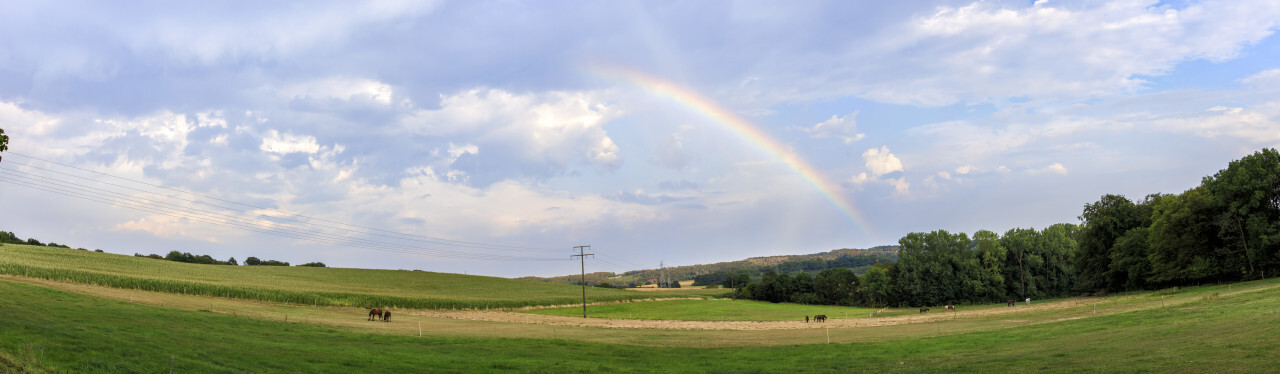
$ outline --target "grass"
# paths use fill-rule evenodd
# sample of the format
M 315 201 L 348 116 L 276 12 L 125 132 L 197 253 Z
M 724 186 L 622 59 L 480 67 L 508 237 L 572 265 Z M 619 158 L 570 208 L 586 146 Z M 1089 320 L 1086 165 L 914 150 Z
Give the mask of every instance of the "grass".
M 9 244 L 0 246 L 0 273 L 63 281 L 101 285 L 119 288 L 248 299 L 273 302 L 324 305 L 375 307 L 400 307 L 442 309 L 482 309 L 575 304 L 581 300 L 580 287 L 512 279 L 419 271 L 300 267 L 200 265 L 113 254 L 60 248 Z M 614 289 L 589 288 L 588 301 L 596 302 L 658 298 L 655 294 Z M 706 296 L 691 292 L 692 298 Z
M 757 301 L 720 300 L 672 300 L 633 302 L 591 306 L 587 316 L 595 318 L 669 320 L 706 321 L 776 321 L 801 320 L 806 316 L 825 314 L 831 319 L 846 318 L 866 318 L 874 309 L 847 307 L 782 303 L 777 304 Z M 582 308 L 563 308 L 543 309 L 524 311 L 527 313 L 562 316 L 581 316 Z
M 168 370 L 171 360 L 175 372 L 649 372 L 1020 372 L 1037 370 L 1067 372 L 1269 372 L 1280 357 L 1280 292 L 1275 280 L 1226 291 L 1223 287 L 1193 289 L 1172 295 L 1137 294 L 1100 299 L 1112 308 L 1135 310 L 1101 316 L 923 338 L 906 335 L 862 343 L 753 346 L 678 349 L 585 341 L 553 337 L 517 338 L 475 336 L 413 336 L 392 332 L 231 316 L 226 314 L 141 305 L 0 279 L 0 332 L 0 372 L 159 372 Z M 715 337 L 716 332 L 692 333 L 675 338 Z M 1157 308 L 1160 296 L 1168 296 L 1168 307 Z M 598 335 L 615 331 L 583 329 Z M 505 324 L 489 324 L 492 329 L 502 329 Z

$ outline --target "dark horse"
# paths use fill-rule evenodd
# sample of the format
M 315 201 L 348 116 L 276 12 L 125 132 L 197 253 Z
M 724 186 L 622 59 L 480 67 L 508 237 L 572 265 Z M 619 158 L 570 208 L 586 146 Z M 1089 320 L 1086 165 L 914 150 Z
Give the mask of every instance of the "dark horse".
M 385 322 L 389 322 L 389 319 L 391 315 L 391 312 L 388 310 L 384 311 L 383 310 L 383 315 L 382 320 Z
M 1011 299 L 1007 301 L 1007 305 L 1010 307 L 1012 307 L 1015 305 L 1016 301 Z
M 919 311 L 919 313 L 926 313 L 931 310 L 928 308 L 920 308 Z
M 825 315 L 815 315 L 814 317 L 814 321 L 817 322 L 825 322 L 825 321 L 827 318 L 827 316 Z
M 374 321 L 376 316 L 377 319 L 378 318 L 382 318 L 384 314 L 384 312 L 380 309 L 371 309 L 369 313 L 369 317 L 368 320 L 370 321 Z

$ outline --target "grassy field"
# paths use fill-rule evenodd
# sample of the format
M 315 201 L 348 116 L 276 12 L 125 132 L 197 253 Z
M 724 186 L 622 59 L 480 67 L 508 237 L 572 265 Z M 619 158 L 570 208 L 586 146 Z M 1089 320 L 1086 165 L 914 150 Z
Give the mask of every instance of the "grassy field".
M 476 308 L 481 309 L 574 304 L 581 301 L 580 287 L 512 279 L 419 271 L 299 267 L 198 265 L 122 255 L 49 247 L 6 244 L 0 246 L 0 273 L 132 289 L 259 300 L 286 303 L 379 307 L 390 306 L 420 308 Z M 590 302 L 603 302 L 654 298 L 656 294 L 623 290 L 590 287 L 587 295 Z M 705 297 L 705 291 L 682 294 L 689 297 Z M 662 297 L 674 297 L 664 293 Z
M 172 364 L 174 372 L 512 372 L 940 372 L 1005 372 L 1041 370 L 1060 372 L 1269 372 L 1280 359 L 1280 287 L 1274 280 L 1235 286 L 1218 286 L 1168 292 L 1115 296 L 1099 300 L 1112 314 L 953 334 L 945 321 L 936 325 L 942 333 L 930 336 L 888 335 L 874 341 L 838 344 L 796 344 L 702 348 L 690 346 L 678 348 L 608 343 L 547 334 L 537 338 L 493 337 L 474 331 L 471 336 L 439 335 L 430 330 L 422 337 L 380 327 L 390 325 L 376 322 L 337 326 L 268 318 L 247 318 L 201 309 L 191 310 L 140 304 L 16 282 L 9 278 L 0 280 L 0 336 L 0 372 L 163 372 Z M 683 332 L 669 339 L 715 339 L 719 332 Z M 588 335 L 627 334 L 626 330 L 579 329 Z M 200 303 L 210 298 L 156 294 Z M 1042 316 L 1065 312 L 1056 309 L 1039 312 Z M 500 331 L 506 324 L 480 324 Z
M 861 308 L 781 303 L 777 304 L 757 301 L 707 300 L 664 300 L 591 306 L 589 317 L 596 318 L 707 321 L 775 321 L 800 320 L 805 316 L 824 314 L 832 319 L 845 318 L 866 318 L 874 309 Z M 580 316 L 582 312 L 581 308 L 561 308 L 530 310 L 525 313 L 562 316 Z

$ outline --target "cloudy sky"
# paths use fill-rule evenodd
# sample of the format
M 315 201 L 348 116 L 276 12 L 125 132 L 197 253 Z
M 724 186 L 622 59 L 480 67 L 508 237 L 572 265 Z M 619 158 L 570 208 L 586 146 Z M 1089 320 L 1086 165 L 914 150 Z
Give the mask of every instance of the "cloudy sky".
M 598 257 L 587 261 L 587 271 L 616 271 L 721 261 L 893 244 L 906 233 L 942 229 L 967 233 L 1077 221 L 1083 205 L 1111 192 L 1137 199 L 1152 192 L 1182 192 L 1239 157 L 1280 142 L 1280 1 L 1070 1 L 962 2 L 484 1 L 395 2 L 6 2 L 0 15 L 0 126 L 12 139 L 0 165 L 0 229 L 26 237 L 125 254 L 182 251 L 243 260 L 247 256 L 346 267 L 408 269 L 505 276 L 572 274 L 579 271 L 571 247 L 589 244 Z

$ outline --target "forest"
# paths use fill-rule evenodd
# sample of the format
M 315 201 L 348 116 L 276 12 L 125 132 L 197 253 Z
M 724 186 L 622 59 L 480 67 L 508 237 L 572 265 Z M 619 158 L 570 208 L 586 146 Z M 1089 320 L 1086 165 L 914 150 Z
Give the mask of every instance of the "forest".
M 1198 186 L 1176 194 L 1153 193 L 1137 201 L 1112 193 L 1084 205 L 1079 224 L 1057 224 L 1043 229 L 1013 228 L 1001 235 L 985 229 L 970 235 L 942 230 L 908 234 L 899 240 L 898 260 L 895 264 L 877 263 L 861 277 L 826 271 L 815 276 L 768 272 L 757 281 L 744 277 L 728 277 L 720 283 L 733 289 L 736 297 L 767 301 L 868 306 L 921 306 L 987 303 L 1026 298 L 1036 299 L 1154 289 L 1219 282 L 1263 279 L 1280 273 L 1280 153 L 1271 147 L 1234 161 L 1214 175 L 1204 177 Z

